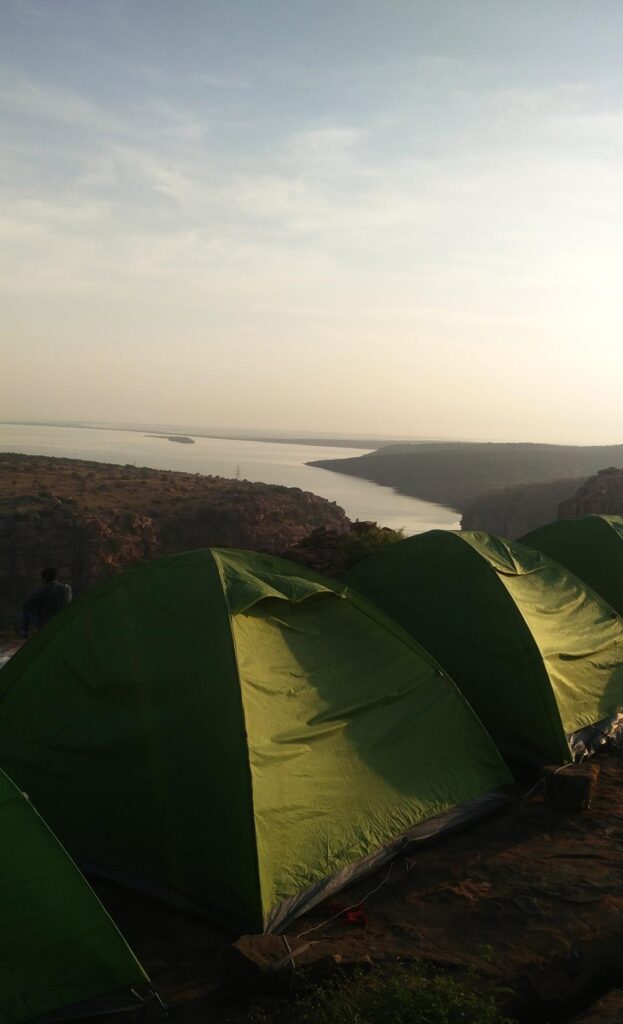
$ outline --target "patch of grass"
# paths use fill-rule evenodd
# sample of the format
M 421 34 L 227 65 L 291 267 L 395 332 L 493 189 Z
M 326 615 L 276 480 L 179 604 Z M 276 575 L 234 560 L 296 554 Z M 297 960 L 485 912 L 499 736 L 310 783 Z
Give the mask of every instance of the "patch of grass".
M 309 987 L 307 991 L 288 1005 L 271 1014 L 259 1009 L 253 1010 L 249 1017 L 250 1024 L 514 1024 L 501 1014 L 492 995 L 476 991 L 473 975 L 453 976 L 432 971 L 419 964 L 376 967 L 367 974 L 357 973 L 349 977 L 340 976 L 322 985 Z

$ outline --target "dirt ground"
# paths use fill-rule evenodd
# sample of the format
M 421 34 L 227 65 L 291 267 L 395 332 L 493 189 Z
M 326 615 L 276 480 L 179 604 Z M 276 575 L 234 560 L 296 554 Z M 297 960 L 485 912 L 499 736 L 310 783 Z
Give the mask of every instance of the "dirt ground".
M 549 806 L 538 793 L 522 802 L 521 793 L 505 811 L 395 861 L 391 867 L 349 888 L 296 922 L 286 935 L 295 965 L 317 952 L 324 966 L 332 955 L 347 963 L 419 958 L 452 971 L 466 967 L 501 990 L 504 1009 L 522 1021 L 576 1021 L 583 1024 L 609 1020 L 607 1008 L 590 1017 L 589 1006 L 622 981 L 623 958 L 623 756 L 613 753 L 600 756 L 601 775 L 592 808 L 582 813 L 562 811 Z M 221 951 L 236 939 L 197 917 L 177 913 L 150 900 L 108 885 L 97 885 L 98 892 L 131 943 L 170 1010 L 170 1020 L 183 1024 L 243 1022 L 255 997 L 242 995 L 238 979 L 228 985 L 221 964 Z M 343 907 L 363 902 L 366 918 L 349 924 L 343 915 L 327 924 L 327 919 Z M 614 1021 L 623 1022 L 623 993 L 609 993 Z M 298 974 L 287 961 L 285 968 L 295 986 Z M 128 1024 L 128 1016 L 110 1018 L 110 1024 Z

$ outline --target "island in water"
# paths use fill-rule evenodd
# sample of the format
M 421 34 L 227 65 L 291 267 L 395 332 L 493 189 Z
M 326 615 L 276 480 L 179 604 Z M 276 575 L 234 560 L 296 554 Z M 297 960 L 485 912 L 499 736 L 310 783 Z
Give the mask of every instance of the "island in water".
M 194 439 L 188 436 L 182 435 L 172 435 L 150 434 L 146 434 L 144 436 L 150 438 L 165 439 L 169 441 L 184 444 L 195 444 Z

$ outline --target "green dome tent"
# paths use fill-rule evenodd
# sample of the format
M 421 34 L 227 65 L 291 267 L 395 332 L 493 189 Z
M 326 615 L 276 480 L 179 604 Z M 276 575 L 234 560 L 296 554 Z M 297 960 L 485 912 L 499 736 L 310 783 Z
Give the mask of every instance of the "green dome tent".
M 131 989 L 148 984 L 147 977 L 97 898 L 59 843 L 29 802 L 4 773 L 0 772 L 0 1019 L 3 1024 L 21 1024 L 28 1021 L 62 1020 L 75 1016 L 84 1017 L 111 1010 L 141 1005 Z
M 537 766 L 547 763 L 565 763 L 571 759 L 577 731 L 615 715 L 623 702 L 623 623 L 611 608 L 570 573 L 533 549 L 478 532 L 431 531 L 392 545 L 352 568 L 346 581 L 394 618 L 438 660 L 454 679 L 509 762 Z
M 556 521 L 534 530 L 521 539 L 521 543 L 534 548 L 564 566 L 587 584 L 623 616 L 623 517 L 604 515 L 588 515 L 582 517 Z
M 78 861 L 104 874 L 198 909 L 234 929 L 276 930 L 355 875 L 376 866 L 411 838 L 469 812 L 510 777 L 493 743 L 450 679 L 416 643 L 380 612 L 342 586 L 290 562 L 245 552 L 206 550 L 161 559 L 108 581 L 58 615 L 0 672 L 0 760 L 31 793 Z

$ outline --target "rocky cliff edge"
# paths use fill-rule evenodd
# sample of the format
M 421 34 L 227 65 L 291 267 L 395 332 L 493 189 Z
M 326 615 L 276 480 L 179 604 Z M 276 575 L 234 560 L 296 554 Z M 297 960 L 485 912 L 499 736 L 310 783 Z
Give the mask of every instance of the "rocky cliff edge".
M 301 489 L 218 477 L 38 456 L 0 454 L 0 628 L 8 632 L 17 626 L 23 601 L 40 582 L 40 570 L 49 564 L 58 568 L 60 578 L 72 583 L 76 596 L 133 564 L 185 550 L 211 546 L 233 546 L 277 553 L 299 544 L 308 534 L 321 527 L 340 533 L 349 531 L 350 523 L 342 509 L 334 503 Z

